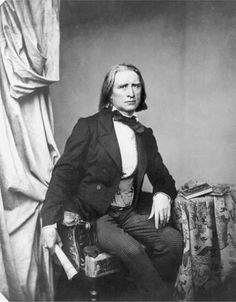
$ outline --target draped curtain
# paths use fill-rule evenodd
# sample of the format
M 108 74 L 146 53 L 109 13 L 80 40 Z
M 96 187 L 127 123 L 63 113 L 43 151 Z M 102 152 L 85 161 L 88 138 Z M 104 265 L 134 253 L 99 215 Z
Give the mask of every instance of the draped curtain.
M 51 104 L 48 85 L 59 80 L 59 0 L 0 0 L 0 135 L 1 139 L 0 146 L 0 292 L 11 301 L 46 301 L 53 300 L 53 286 L 50 260 L 47 253 L 41 246 L 40 231 L 41 227 L 40 212 L 50 178 L 51 171 L 59 155 L 53 136 L 53 124 Z

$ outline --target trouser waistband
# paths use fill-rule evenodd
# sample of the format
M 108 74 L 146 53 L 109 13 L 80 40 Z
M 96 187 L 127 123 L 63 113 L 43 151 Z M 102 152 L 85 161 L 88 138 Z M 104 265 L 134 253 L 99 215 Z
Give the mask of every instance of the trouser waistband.
M 112 212 L 119 211 L 123 211 L 127 210 L 131 208 L 131 206 L 123 207 L 121 207 L 110 205 L 108 209 L 110 211 L 114 211 Z

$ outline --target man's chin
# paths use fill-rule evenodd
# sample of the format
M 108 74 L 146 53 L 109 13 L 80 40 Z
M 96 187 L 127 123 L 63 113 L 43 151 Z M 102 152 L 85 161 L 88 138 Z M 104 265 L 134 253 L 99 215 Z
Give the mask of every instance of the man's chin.
M 129 105 L 126 107 L 126 111 L 129 112 L 134 112 L 136 110 L 137 106 L 135 105 Z

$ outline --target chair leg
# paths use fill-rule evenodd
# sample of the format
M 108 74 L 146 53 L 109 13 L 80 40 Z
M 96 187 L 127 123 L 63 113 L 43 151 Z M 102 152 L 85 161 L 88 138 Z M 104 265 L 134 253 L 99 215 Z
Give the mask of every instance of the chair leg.
M 89 284 L 89 293 L 90 301 L 99 301 L 99 296 L 97 286 L 97 278 L 88 278 Z

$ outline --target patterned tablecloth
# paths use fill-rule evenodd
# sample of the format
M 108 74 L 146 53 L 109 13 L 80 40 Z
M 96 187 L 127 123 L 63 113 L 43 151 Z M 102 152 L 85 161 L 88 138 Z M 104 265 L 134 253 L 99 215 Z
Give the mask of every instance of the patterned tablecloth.
M 224 285 L 228 277 L 232 275 L 236 276 L 236 185 L 230 185 L 230 190 L 222 197 L 207 195 L 188 200 L 179 194 L 175 200 L 174 213 L 174 218 L 177 228 L 182 232 L 184 240 L 184 247 L 182 263 L 180 267 L 175 287 L 176 291 L 177 299 L 191 301 L 201 299 L 208 294 L 218 289 Z

